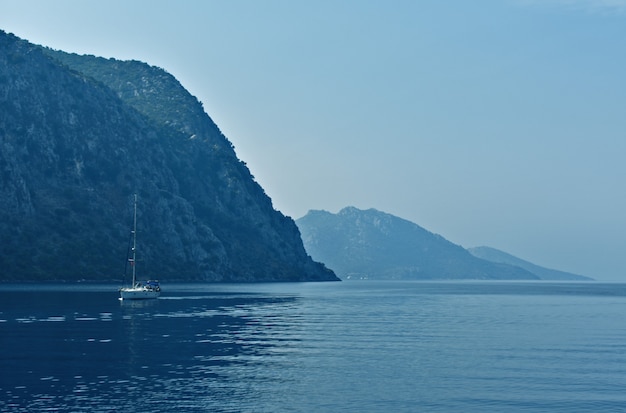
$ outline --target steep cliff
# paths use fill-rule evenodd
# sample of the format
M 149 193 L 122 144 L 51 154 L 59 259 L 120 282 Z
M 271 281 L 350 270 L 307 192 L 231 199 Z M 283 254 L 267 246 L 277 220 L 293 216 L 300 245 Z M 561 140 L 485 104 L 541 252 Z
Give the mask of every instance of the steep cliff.
M 124 270 L 133 192 L 139 194 L 138 239 L 138 267 L 145 273 L 163 280 L 232 282 L 336 280 L 335 274 L 306 255 L 296 223 L 273 208 L 271 201 L 251 175 L 246 165 L 237 158 L 232 146 L 195 99 L 167 72 L 140 62 L 71 55 L 42 48 L 0 31 L 0 238 L 0 280 L 119 280 Z

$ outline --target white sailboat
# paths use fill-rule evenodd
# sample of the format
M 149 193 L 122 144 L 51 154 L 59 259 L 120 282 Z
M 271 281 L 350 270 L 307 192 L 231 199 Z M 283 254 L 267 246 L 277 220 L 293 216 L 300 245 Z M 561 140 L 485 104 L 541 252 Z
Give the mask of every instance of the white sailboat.
M 134 198 L 134 208 L 132 237 L 132 248 L 131 246 L 132 255 L 128 260 L 132 269 L 132 283 L 130 287 L 124 287 L 120 288 L 120 300 L 130 300 L 153 299 L 158 298 L 161 291 L 160 286 L 158 281 L 149 280 L 144 283 L 138 282 L 136 278 L 136 251 L 137 201 L 137 196 L 135 193 Z

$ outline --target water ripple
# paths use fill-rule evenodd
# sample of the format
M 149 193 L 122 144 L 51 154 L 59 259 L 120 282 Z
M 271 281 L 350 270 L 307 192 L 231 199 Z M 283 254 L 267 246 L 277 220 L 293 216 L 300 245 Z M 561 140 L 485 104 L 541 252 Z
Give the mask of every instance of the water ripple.
M 608 294 L 603 284 L 595 292 L 583 290 L 593 287 L 548 285 L 543 292 L 540 285 L 521 284 L 516 294 L 516 284 L 484 284 L 482 290 L 474 284 L 357 283 L 224 287 L 219 291 L 209 291 L 211 287 L 186 287 L 151 303 L 120 305 L 115 294 L 97 291 L 84 298 L 84 291 L 55 290 L 29 302 L 20 289 L 0 296 L 3 306 L 0 327 L 0 371 L 12 373 L 0 375 L 0 411 L 23 412 L 43 411 L 258 412 L 307 411 L 482 412 L 552 412 L 621 411 L 625 405 L 626 330 L 621 323 L 626 306 L 623 293 Z

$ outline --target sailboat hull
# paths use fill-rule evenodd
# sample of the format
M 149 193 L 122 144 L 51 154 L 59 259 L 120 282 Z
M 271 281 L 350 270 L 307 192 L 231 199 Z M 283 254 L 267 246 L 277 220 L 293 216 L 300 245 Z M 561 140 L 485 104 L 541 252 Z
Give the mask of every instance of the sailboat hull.
M 140 288 L 121 288 L 120 291 L 120 295 L 122 300 L 133 300 L 154 299 L 160 297 L 160 292 L 152 289 Z

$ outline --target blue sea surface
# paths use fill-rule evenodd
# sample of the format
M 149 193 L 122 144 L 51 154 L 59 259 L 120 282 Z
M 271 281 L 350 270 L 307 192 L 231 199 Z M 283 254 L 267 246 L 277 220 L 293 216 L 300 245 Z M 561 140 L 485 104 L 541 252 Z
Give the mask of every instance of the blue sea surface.
M 5 412 L 456 412 L 626 412 L 626 284 L 522 282 L 400 282 L 348 281 L 339 283 L 256 284 L 245 285 L 163 284 L 164 292 L 158 300 L 120 302 L 114 285 L 0 285 L 0 411 Z

